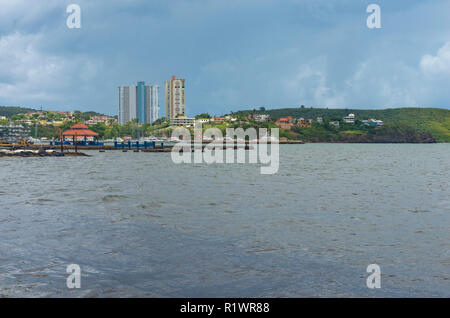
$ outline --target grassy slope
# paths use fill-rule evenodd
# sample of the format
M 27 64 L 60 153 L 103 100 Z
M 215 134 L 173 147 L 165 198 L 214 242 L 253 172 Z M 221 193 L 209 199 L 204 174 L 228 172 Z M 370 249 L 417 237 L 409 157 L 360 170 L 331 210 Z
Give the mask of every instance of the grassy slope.
M 437 108 L 403 108 L 376 110 L 337 109 L 305 108 L 286 108 L 282 109 L 275 109 L 263 111 L 257 111 L 257 113 L 266 113 L 271 115 L 275 119 L 287 116 L 292 116 L 295 118 L 315 119 L 322 116 L 326 120 L 337 118 L 341 118 L 353 112 L 359 120 L 373 118 L 382 120 L 389 125 L 397 125 L 408 126 L 416 129 L 420 132 L 424 132 L 430 134 L 440 142 L 450 142 L 450 110 Z M 243 111 L 239 113 L 250 113 L 253 111 Z

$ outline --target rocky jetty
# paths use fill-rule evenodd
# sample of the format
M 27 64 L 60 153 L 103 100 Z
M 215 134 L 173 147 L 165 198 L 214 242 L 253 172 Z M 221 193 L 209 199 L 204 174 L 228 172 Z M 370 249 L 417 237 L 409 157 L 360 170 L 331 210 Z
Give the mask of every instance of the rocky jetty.
M 28 149 L 20 149 L 14 150 L 4 149 L 0 149 L 0 157 L 53 157 L 76 156 L 87 156 L 86 154 L 82 153 L 74 153 L 70 152 L 62 153 L 54 150 L 48 149 L 47 150 L 41 149 L 36 150 Z

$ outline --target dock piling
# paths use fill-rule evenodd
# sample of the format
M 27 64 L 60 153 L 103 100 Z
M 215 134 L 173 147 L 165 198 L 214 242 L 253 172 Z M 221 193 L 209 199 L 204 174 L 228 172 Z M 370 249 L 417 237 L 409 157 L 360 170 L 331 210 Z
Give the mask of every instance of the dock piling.
M 61 130 L 60 137 L 61 151 L 62 154 L 63 152 L 63 134 Z

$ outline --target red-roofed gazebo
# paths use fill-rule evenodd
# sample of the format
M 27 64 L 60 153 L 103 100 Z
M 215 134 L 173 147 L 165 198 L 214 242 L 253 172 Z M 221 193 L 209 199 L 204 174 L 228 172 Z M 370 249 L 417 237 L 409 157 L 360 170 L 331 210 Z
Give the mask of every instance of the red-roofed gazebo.
M 85 125 L 81 123 L 79 123 L 74 125 L 68 130 L 63 132 L 63 141 L 70 141 L 74 143 L 74 142 L 76 136 L 77 144 L 80 144 L 80 142 L 85 145 L 89 142 L 93 142 L 97 140 L 99 134 L 91 130 Z

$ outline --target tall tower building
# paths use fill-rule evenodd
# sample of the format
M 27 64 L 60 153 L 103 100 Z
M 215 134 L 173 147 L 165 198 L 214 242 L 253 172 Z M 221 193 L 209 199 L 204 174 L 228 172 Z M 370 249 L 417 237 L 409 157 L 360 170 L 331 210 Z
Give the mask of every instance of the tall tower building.
M 138 119 L 139 123 L 152 123 L 159 118 L 159 86 L 153 85 L 146 86 L 144 82 L 138 82 L 137 86 L 119 86 L 119 123 L 124 124 L 129 121 L 136 119 Z
M 139 123 L 145 123 L 146 121 L 146 112 L 148 104 L 146 106 L 146 99 L 145 82 L 141 81 L 137 83 L 137 117 L 139 121 Z
M 124 124 L 127 122 L 136 118 L 137 110 L 136 90 L 136 86 L 119 86 L 119 123 Z
M 173 75 L 171 80 L 165 82 L 165 117 L 169 120 L 178 116 L 179 115 L 185 115 L 185 79 L 177 78 Z
M 146 100 L 146 105 L 148 105 L 148 110 L 146 113 L 146 122 L 151 123 L 155 122 L 159 117 L 159 112 L 160 108 L 159 101 L 159 86 L 155 85 L 150 85 L 152 86 L 145 86 L 145 90 L 146 90 L 145 94 Z

